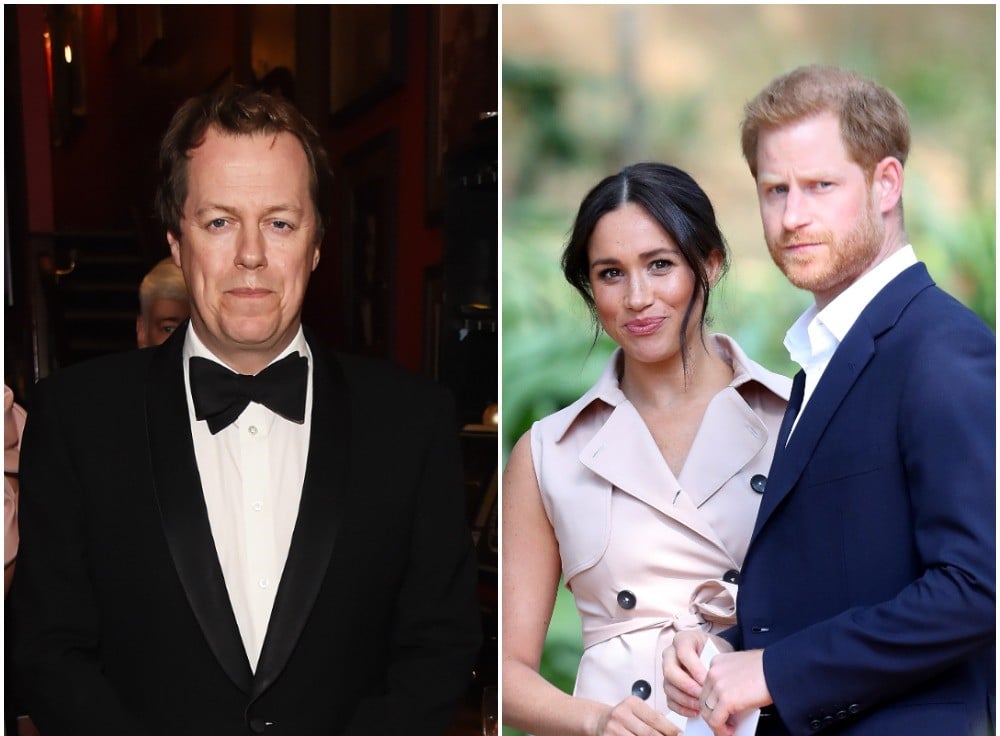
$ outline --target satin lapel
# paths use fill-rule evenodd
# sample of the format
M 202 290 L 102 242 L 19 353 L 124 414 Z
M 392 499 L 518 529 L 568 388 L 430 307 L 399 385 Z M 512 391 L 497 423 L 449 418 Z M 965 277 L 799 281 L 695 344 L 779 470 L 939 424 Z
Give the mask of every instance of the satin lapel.
M 154 491 L 169 549 L 189 603 L 210 647 L 226 673 L 239 688 L 250 692 L 252 673 L 232 609 L 214 543 L 195 457 L 188 412 L 182 362 L 185 329 L 180 329 L 159 349 L 152 361 L 146 389 L 146 426 L 154 483 Z
M 883 288 L 863 311 L 838 347 L 796 425 L 787 445 L 782 444 L 791 424 L 790 411 L 786 413 L 779 442 L 751 540 L 751 544 L 772 513 L 797 482 L 812 456 L 832 417 L 874 354 L 876 339 L 895 324 L 910 301 L 921 291 L 933 285 L 925 266 L 919 263 L 908 268 Z
M 276 596 L 253 684 L 253 693 L 255 697 L 268 688 L 279 675 L 289 659 L 310 614 L 328 569 L 340 521 L 340 504 L 348 475 L 349 447 L 351 432 L 349 395 L 346 380 L 338 364 L 325 356 L 315 340 L 309 338 L 314 363 L 313 376 L 313 401 L 310 443 L 305 477 L 298 514 L 287 559 Z
M 713 495 L 756 456 L 767 442 L 767 429 L 735 389 L 728 388 L 713 399 L 706 411 L 678 480 L 694 504 L 699 507 Z
M 723 550 L 724 546 L 710 525 L 704 522 L 700 513 L 686 493 L 681 493 L 681 485 L 672 473 L 640 416 L 630 402 L 624 402 L 615 408 L 606 422 L 582 450 L 579 458 L 582 464 L 620 490 L 638 499 L 702 536 Z

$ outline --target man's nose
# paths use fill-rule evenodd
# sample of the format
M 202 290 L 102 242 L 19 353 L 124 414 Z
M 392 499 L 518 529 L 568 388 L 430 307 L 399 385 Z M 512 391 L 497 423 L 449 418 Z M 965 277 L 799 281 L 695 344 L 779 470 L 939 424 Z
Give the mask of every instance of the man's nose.
M 258 228 L 242 228 L 238 238 L 237 249 L 235 256 L 235 264 L 239 267 L 250 269 L 260 268 L 267 265 L 265 239 L 263 234 Z

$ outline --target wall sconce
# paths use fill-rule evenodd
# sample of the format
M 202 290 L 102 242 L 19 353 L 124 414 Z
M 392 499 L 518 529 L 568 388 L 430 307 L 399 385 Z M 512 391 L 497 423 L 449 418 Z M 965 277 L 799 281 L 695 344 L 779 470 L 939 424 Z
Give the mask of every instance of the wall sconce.
M 52 145 L 57 146 L 65 145 L 79 128 L 86 113 L 85 94 L 85 60 L 82 27 L 83 5 L 51 5 L 46 7 L 46 29 L 43 36 L 48 77 L 48 90 L 50 106 Z

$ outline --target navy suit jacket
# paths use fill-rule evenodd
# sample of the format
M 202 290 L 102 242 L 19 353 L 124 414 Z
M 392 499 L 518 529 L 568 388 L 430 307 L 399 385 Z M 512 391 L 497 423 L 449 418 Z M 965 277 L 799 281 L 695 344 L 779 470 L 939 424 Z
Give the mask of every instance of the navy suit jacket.
M 737 626 L 724 634 L 739 649 L 763 649 L 764 674 L 778 714 L 762 718 L 758 734 L 849 734 L 853 736 L 980 736 L 992 732 L 995 677 L 995 336 L 979 318 L 934 285 L 922 263 L 902 272 L 867 306 L 834 354 L 786 446 L 789 428 L 802 399 L 803 373 L 796 380 L 740 580 Z
M 37 385 L 21 452 L 21 548 L 10 598 L 16 625 L 13 658 L 25 708 L 45 735 L 195 736 L 444 733 L 454 707 L 467 688 L 481 635 L 471 538 L 465 520 L 457 431 L 450 399 L 442 389 L 385 363 L 328 353 L 306 332 L 314 356 L 312 430 L 299 513 L 256 672 L 251 671 L 231 607 L 211 533 L 194 454 L 182 377 L 182 328 L 162 346 L 101 359 L 63 370 Z

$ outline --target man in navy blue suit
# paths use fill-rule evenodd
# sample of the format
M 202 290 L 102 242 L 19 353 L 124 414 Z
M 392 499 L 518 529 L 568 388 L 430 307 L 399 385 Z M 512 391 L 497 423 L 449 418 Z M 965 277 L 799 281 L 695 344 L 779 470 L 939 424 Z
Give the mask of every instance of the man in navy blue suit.
M 995 730 L 995 335 L 978 317 L 936 287 L 908 241 L 903 222 L 903 169 L 911 140 L 906 111 L 892 92 L 854 73 L 830 67 L 803 67 L 775 80 L 746 106 L 742 130 L 743 152 L 755 179 L 766 241 L 773 260 L 793 284 L 814 294 L 815 302 L 789 330 L 784 344 L 800 365 L 740 580 L 737 626 L 713 638 L 720 651 L 706 671 L 699 658 L 709 636 L 701 631 L 680 632 L 664 656 L 665 689 L 672 709 L 688 717 L 702 715 L 718 736 L 734 733 L 731 716 L 753 706 L 763 709 L 757 734 L 920 735 L 978 736 Z

